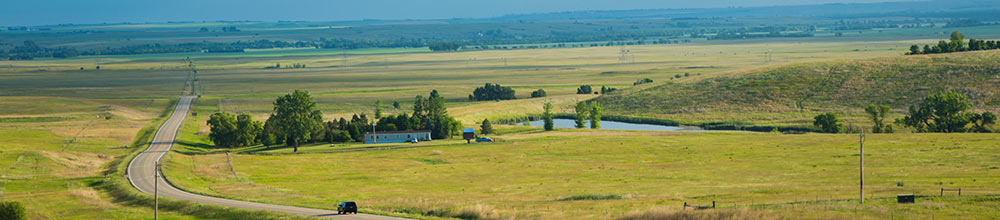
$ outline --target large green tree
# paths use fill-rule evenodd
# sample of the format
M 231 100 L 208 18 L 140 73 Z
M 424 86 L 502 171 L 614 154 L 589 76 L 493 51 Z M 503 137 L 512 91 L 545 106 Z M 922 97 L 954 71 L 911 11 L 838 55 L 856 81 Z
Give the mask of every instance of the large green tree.
M 263 130 L 263 123 L 258 121 L 254 121 L 251 115 L 246 113 L 242 113 L 237 116 L 236 121 L 236 131 L 234 132 L 235 136 L 236 145 L 239 147 L 247 146 L 251 146 L 259 143 L 257 137 Z
M 593 101 L 590 105 L 590 127 L 593 129 L 597 129 L 601 128 L 600 123 L 603 111 L 602 107 L 600 103 L 596 101 Z
M 488 119 L 484 119 L 481 124 L 481 129 L 480 133 L 484 135 L 492 134 L 493 132 L 492 124 L 491 123 Z
M 443 139 L 450 138 L 450 136 L 455 130 L 455 119 L 448 115 L 444 98 L 440 96 L 437 90 L 433 90 L 426 99 L 421 96 L 417 96 L 415 99 L 413 116 L 423 129 L 430 130 L 432 138 L 437 139 Z
M 590 112 L 589 106 L 584 102 L 578 102 L 575 107 L 575 127 L 578 128 L 585 128 L 586 126 L 586 119 L 587 119 Z
M 550 102 L 546 102 L 543 106 L 543 111 L 544 109 L 543 116 L 544 126 L 543 126 L 545 131 L 552 131 L 554 128 L 553 115 L 552 110 L 553 106 Z
M 909 107 L 909 115 L 899 121 L 906 126 L 914 128 L 919 132 L 942 132 L 946 133 L 955 132 L 962 132 L 966 130 L 965 128 L 971 121 L 973 114 L 965 112 L 972 107 L 966 95 L 953 91 L 945 91 L 927 97 L 920 103 Z
M 965 51 L 966 50 L 964 40 L 964 35 L 957 31 L 953 31 L 955 32 L 951 33 L 950 38 L 951 42 L 949 44 L 950 50 L 953 52 L 961 51 Z
M 891 125 L 886 125 L 884 122 L 887 115 L 890 111 L 890 107 L 883 105 L 870 105 L 864 109 L 868 114 L 870 119 L 873 121 L 874 125 L 872 131 L 874 133 L 891 133 L 892 129 Z
M 814 118 L 814 125 L 820 128 L 823 132 L 828 133 L 840 133 L 843 129 L 842 125 L 839 122 L 836 114 L 831 112 L 832 113 L 826 113 L 818 115 Z
M 376 120 L 379 119 L 383 118 L 382 117 L 381 101 L 377 99 L 374 105 L 374 111 L 375 109 L 374 115 Z
M 233 147 L 237 145 L 237 121 L 235 116 L 229 113 L 223 112 L 218 112 L 211 115 L 210 116 L 207 124 L 210 128 L 209 138 L 215 146 L 222 147 Z
M 307 91 L 296 90 L 292 93 L 279 97 L 274 103 L 274 111 L 271 116 L 275 120 L 278 131 L 286 135 L 288 141 L 287 145 L 293 146 L 293 151 L 296 152 L 300 143 L 309 141 L 313 134 L 322 128 L 322 114 L 317 108 L 315 102 Z

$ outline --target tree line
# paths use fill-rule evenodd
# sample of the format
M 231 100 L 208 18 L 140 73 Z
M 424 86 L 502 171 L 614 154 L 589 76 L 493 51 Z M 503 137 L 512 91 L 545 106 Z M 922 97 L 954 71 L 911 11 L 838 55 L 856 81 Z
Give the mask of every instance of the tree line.
M 918 132 L 939 132 L 943 133 L 964 132 L 994 132 L 989 127 L 996 124 L 997 116 L 991 112 L 974 113 L 969 111 L 972 106 L 966 95 L 953 91 L 947 91 L 934 94 L 925 98 L 919 103 L 910 106 L 905 117 L 894 120 L 894 123 L 911 128 Z M 891 124 L 885 124 L 891 107 L 883 105 L 869 105 L 865 109 L 869 119 L 873 121 L 872 133 L 893 133 L 894 129 Z M 814 118 L 814 126 L 827 133 L 840 133 L 845 131 L 843 125 L 839 123 L 837 114 L 831 112 L 818 115 Z
M 991 50 L 995 50 L 1000 49 L 1000 41 L 989 41 L 973 39 L 969 39 L 967 45 L 964 40 L 964 35 L 957 31 L 954 31 L 950 36 L 950 41 L 945 41 L 943 40 L 939 41 L 937 45 L 924 45 L 922 49 L 919 45 L 912 45 L 907 55 L 930 54 L 948 53 L 968 51 Z
M 354 114 L 350 120 L 343 118 L 325 122 L 315 102 L 308 92 L 299 90 L 293 92 L 277 98 L 273 104 L 273 111 L 265 122 L 254 121 L 249 114 L 243 113 L 236 115 L 224 112 L 213 113 L 207 123 L 210 127 L 209 139 L 218 147 L 243 147 L 261 144 L 267 146 L 281 144 L 293 147 L 293 151 L 297 152 L 298 146 L 304 143 L 361 141 L 365 132 L 378 131 L 430 130 L 433 139 L 447 139 L 462 129 L 460 122 L 448 115 L 444 100 L 435 89 L 430 93 L 430 97 L 416 96 L 412 115 L 403 114 L 381 118 L 381 111 L 376 107 L 376 117 L 371 119 L 365 114 Z
M 11 60 L 30 60 L 36 58 L 66 58 L 79 56 L 98 55 L 128 55 L 147 54 L 170 53 L 180 53 L 203 52 L 211 53 L 218 52 L 244 52 L 245 49 L 263 49 L 297 47 L 311 47 L 315 46 L 313 43 L 300 41 L 296 42 L 278 41 L 274 41 L 266 40 L 246 41 L 238 41 L 229 43 L 211 42 L 199 42 L 175 44 L 152 44 L 132 45 L 113 48 L 109 47 L 86 50 L 79 50 L 72 48 L 61 47 L 59 48 L 47 48 L 39 46 L 32 40 L 24 41 L 23 45 L 1 52 L 0 56 L 5 56 Z

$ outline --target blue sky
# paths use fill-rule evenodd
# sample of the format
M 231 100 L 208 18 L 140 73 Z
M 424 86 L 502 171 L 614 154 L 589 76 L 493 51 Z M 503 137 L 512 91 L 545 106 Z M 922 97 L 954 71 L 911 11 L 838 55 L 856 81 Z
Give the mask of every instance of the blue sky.
M 744 6 L 759 6 L 898 1 L 894 0 L 679 0 L 494 0 L 490 1 L 476 0 L 204 0 L 162 0 L 158 1 L 140 0 L 10 0 L 0 5 L 0 26 L 56 24 L 72 23 L 79 24 L 133 22 L 242 20 L 272 21 L 285 20 L 326 21 L 372 19 L 416 19 L 493 17 L 510 14 L 556 12 L 560 11 L 676 8 L 702 8 Z

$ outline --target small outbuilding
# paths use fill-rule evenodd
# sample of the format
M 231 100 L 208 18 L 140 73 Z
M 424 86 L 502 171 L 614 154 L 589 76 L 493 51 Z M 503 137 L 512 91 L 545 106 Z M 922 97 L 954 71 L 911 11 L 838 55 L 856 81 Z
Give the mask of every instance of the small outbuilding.
M 467 128 L 463 129 L 463 139 L 469 140 L 477 138 L 476 137 L 475 132 L 473 128 Z
M 431 132 L 427 130 L 418 130 L 416 131 L 396 131 L 368 132 L 364 134 L 364 144 L 385 143 L 402 143 L 418 141 L 431 141 Z

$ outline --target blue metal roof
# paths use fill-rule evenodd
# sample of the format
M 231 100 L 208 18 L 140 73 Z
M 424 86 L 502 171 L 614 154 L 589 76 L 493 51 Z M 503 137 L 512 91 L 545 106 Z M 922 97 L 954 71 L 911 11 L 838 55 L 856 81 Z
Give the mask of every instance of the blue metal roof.
M 474 133 L 474 129 L 472 128 L 466 128 L 462 130 L 464 131 L 462 132 L 467 133 Z

